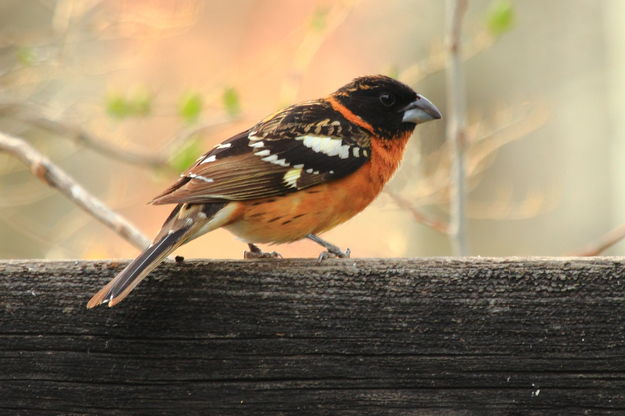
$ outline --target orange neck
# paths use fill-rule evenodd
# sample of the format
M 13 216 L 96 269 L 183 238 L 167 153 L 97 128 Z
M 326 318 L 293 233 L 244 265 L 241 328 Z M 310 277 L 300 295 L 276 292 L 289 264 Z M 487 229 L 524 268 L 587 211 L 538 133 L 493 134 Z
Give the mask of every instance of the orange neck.
M 373 138 L 371 142 L 371 170 L 372 180 L 379 179 L 382 185 L 390 179 L 397 169 L 403 157 L 406 145 L 413 131 L 405 132 L 401 137 L 390 139 Z

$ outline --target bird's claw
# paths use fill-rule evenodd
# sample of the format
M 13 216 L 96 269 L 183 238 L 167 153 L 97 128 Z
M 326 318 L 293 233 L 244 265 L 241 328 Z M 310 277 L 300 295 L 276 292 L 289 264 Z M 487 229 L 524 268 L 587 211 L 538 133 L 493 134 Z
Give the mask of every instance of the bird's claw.
M 325 260 L 332 258 L 350 258 L 351 251 L 348 247 L 345 251 L 337 250 L 328 250 L 320 253 L 318 260 L 320 263 Z
M 272 252 L 264 252 L 256 246 L 249 244 L 250 251 L 244 251 L 244 259 L 251 259 L 274 258 L 282 258 L 283 256 L 279 253 L 274 251 Z
M 247 259 L 251 259 L 272 258 L 283 258 L 283 256 L 279 253 L 274 251 L 272 252 L 262 252 L 260 253 L 248 251 L 244 251 L 244 258 Z

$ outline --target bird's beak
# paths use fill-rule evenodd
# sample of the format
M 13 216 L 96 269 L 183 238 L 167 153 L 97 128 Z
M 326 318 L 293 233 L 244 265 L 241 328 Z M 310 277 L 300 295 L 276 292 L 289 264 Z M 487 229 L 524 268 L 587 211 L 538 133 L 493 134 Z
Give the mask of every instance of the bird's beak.
M 436 106 L 423 96 L 417 94 L 417 99 L 401 110 L 404 112 L 402 122 L 409 122 L 417 124 L 423 123 L 435 119 L 439 119 L 443 116 Z

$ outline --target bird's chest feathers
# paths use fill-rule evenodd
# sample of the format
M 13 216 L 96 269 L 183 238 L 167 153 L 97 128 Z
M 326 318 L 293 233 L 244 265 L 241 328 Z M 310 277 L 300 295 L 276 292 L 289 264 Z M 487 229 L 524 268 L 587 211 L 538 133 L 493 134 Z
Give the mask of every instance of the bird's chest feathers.
M 381 191 L 384 184 L 389 181 L 397 169 L 402 159 L 405 148 L 411 133 L 409 132 L 399 138 L 390 140 L 376 139 L 371 141 L 372 152 L 371 161 L 367 164 L 369 168 L 368 176 L 370 178 L 372 190 L 377 191 L 376 195 Z
M 380 193 L 384 185 L 392 176 L 399 164 L 409 135 L 390 141 L 372 141 L 371 159 L 355 172 L 341 179 L 322 184 L 283 196 L 244 202 L 245 208 L 239 220 L 232 223 L 227 228 L 248 242 L 285 242 L 298 240 L 310 233 L 317 234 L 328 230 L 348 220 L 368 206 Z
M 335 211 L 334 218 L 338 219 L 337 224 L 346 221 L 367 207 L 380 193 L 385 185 L 392 177 L 400 163 L 409 135 L 400 139 L 388 140 L 371 140 L 371 159 L 353 174 L 342 179 L 326 184 L 328 191 L 326 192 L 329 209 Z

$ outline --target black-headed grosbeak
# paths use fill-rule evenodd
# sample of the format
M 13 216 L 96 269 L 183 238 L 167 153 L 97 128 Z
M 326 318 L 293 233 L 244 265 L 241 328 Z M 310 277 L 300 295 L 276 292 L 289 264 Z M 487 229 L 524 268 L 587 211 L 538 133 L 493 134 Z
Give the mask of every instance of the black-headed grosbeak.
M 290 106 L 266 118 L 254 126 L 219 144 L 200 158 L 174 184 L 153 200 L 153 204 L 177 204 L 151 245 L 112 280 L 90 299 L 87 306 L 91 308 L 103 303 L 113 306 L 123 300 L 141 280 L 170 253 L 181 245 L 219 227 L 224 227 L 249 244 L 249 256 L 264 256 L 254 243 L 283 243 L 308 238 L 322 245 L 332 254 L 341 257 L 350 255 L 316 236 L 355 216 L 372 202 L 398 167 L 408 140 L 417 124 L 441 118 L 441 113 L 432 103 L 409 87 L 389 77 L 379 75 L 358 78 L 324 98 Z

